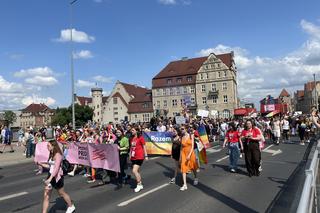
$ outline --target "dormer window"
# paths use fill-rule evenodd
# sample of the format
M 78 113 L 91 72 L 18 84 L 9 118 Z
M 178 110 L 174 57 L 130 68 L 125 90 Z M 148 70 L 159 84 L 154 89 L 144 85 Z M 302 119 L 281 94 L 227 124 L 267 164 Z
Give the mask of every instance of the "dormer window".
M 167 84 L 172 84 L 172 79 L 167 79 Z

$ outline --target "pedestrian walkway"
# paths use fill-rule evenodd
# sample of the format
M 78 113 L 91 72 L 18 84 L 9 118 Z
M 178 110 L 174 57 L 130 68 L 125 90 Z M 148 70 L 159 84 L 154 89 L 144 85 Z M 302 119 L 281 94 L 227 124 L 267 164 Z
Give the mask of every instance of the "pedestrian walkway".
M 14 165 L 22 163 L 31 162 L 33 161 L 33 158 L 29 158 L 27 159 L 23 154 L 25 148 L 22 146 L 16 146 L 16 144 L 13 144 L 13 145 L 15 152 L 12 153 L 8 152 L 10 151 L 10 147 L 7 147 L 4 153 L 0 154 L 0 167 Z M 2 149 L 2 146 L 1 147 Z

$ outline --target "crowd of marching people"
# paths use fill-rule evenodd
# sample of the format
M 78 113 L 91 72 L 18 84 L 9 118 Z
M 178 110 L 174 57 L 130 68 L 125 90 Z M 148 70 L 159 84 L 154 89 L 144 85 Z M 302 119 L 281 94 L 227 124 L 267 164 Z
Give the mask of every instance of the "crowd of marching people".
M 174 119 L 153 118 L 149 123 L 143 123 L 131 124 L 127 122 L 116 124 L 101 125 L 89 123 L 78 129 L 72 129 L 70 125 L 54 127 L 54 140 L 46 140 L 46 127 L 35 130 L 31 127 L 24 131 L 20 129 L 18 133 L 19 137 L 18 145 L 25 146 L 25 157 L 33 157 L 37 143 L 49 141 L 48 148 L 51 154 L 47 163 L 38 163 L 38 169 L 37 174 L 42 174 L 44 170 L 48 170 L 49 174 L 45 182 L 46 186 L 44 195 L 43 212 L 47 211 L 52 188 L 57 189 L 59 194 L 63 197 L 68 205 L 68 212 L 73 212 L 75 208 L 68 194 L 64 190 L 63 176 L 66 172 L 68 176 L 83 175 L 89 184 L 98 181 L 98 184 L 115 183 L 118 190 L 125 184 L 135 182 L 134 192 L 139 192 L 144 189 L 143 180 L 140 171 L 143 164 L 149 158 L 146 148 L 146 144 L 142 132 L 156 131 L 161 132 L 170 132 L 172 137 L 172 151 L 171 156 L 174 162 L 175 168 L 169 183 L 175 184 L 178 173 L 182 173 L 182 182 L 181 191 L 187 190 L 187 174 L 192 173 L 194 177 L 193 182 L 194 186 L 199 183 L 198 175 L 201 163 L 207 163 L 200 160 L 200 152 L 205 148 L 198 131 L 199 126 L 204 126 L 210 142 L 217 143 L 228 149 L 230 172 L 234 173 L 238 172 L 238 159 L 244 156 L 248 177 L 259 176 L 262 170 L 261 165 L 261 152 L 267 139 L 278 145 L 282 143 L 294 143 L 290 137 L 298 135 L 300 140 L 300 144 L 304 145 L 310 141 L 310 137 L 315 133 L 318 126 L 317 112 L 313 111 L 311 116 L 301 115 L 297 117 L 287 116 L 275 116 L 271 118 L 223 119 L 206 119 L 200 118 L 188 121 L 184 124 L 177 124 Z M 68 149 L 69 144 L 74 142 L 93 144 L 116 144 L 118 148 L 120 169 L 119 173 L 113 171 L 81 165 L 68 165 L 64 172 L 64 150 Z M 132 169 L 133 180 L 127 171 L 129 164 Z M 8 133 L 1 133 L 2 137 Z M 64 148 L 61 150 L 61 143 Z

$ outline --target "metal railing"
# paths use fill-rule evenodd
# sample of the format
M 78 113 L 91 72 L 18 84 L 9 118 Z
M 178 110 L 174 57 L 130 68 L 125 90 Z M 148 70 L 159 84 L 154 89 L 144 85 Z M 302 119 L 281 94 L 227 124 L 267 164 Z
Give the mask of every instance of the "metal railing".
M 300 198 L 299 205 L 297 211 L 297 213 L 305 213 L 318 212 L 317 209 L 317 178 L 318 174 L 319 158 L 320 140 L 317 141 L 317 146 L 312 159 L 309 169 L 305 170 L 306 176 L 305 182 L 304 183 L 303 190 Z

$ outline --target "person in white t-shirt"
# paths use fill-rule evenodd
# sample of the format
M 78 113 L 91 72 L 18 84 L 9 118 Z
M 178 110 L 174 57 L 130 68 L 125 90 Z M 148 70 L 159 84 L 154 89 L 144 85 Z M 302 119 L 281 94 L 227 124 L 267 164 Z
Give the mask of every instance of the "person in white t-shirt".
M 288 119 L 288 117 L 283 117 L 285 118 L 281 121 L 282 129 L 282 133 L 284 142 L 289 142 L 290 138 L 289 134 L 290 130 L 290 125 Z
M 166 132 L 166 125 L 165 127 L 161 121 L 160 121 L 157 127 L 157 131 L 160 132 Z
M 272 123 L 272 130 L 274 138 L 274 143 L 277 145 L 279 145 L 280 141 L 281 133 L 281 123 L 278 117 L 276 117 Z

